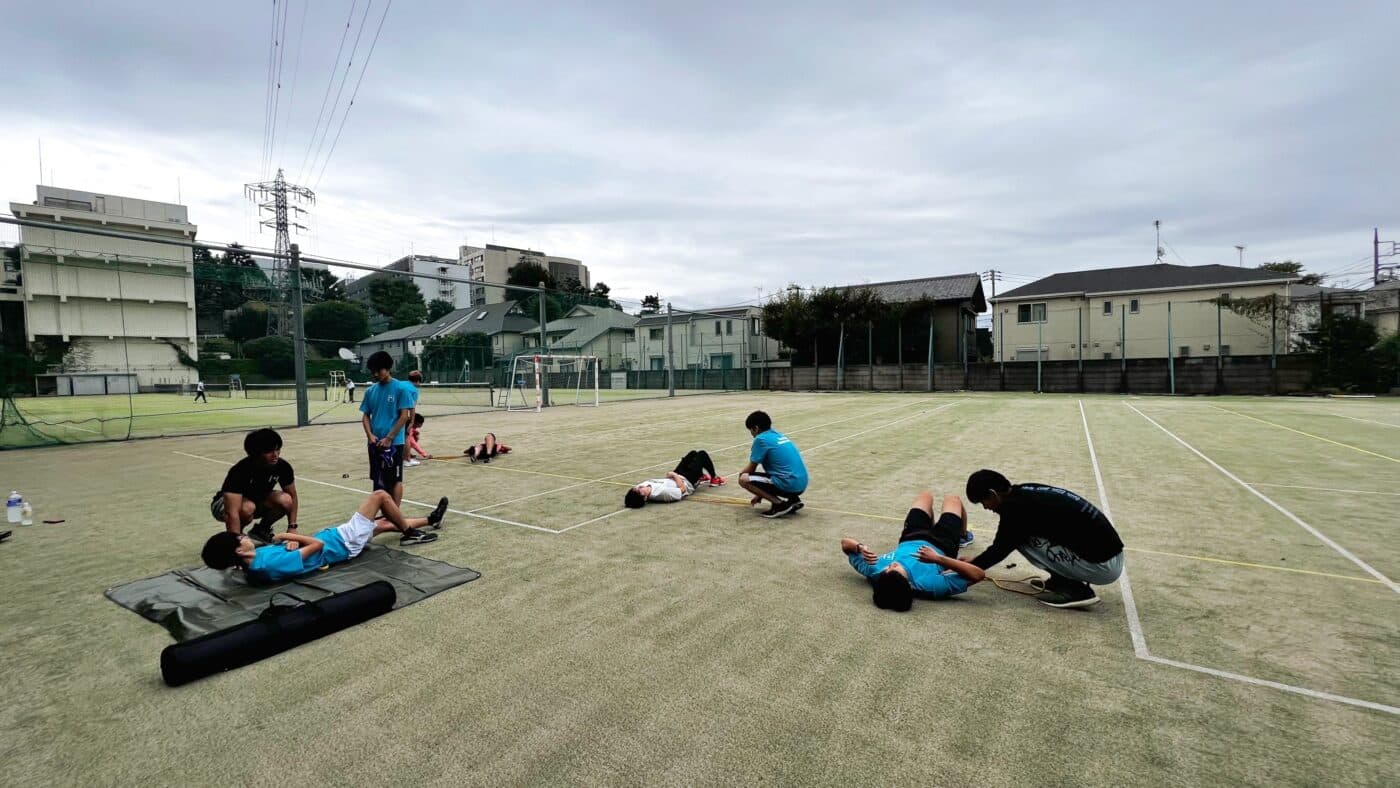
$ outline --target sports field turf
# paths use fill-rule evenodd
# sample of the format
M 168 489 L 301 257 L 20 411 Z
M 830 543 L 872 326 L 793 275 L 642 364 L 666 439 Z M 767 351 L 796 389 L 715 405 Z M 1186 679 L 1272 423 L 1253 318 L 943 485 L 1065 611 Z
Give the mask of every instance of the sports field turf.
M 441 458 L 406 471 L 408 501 L 453 501 L 441 541 L 407 550 L 483 571 L 482 579 L 253 666 L 171 690 L 160 683 L 157 658 L 169 635 L 103 598 L 106 587 L 194 563 L 214 525 L 205 508 L 227 465 L 242 456 L 238 434 L 34 449 L 0 454 L 0 479 L 35 502 L 37 518 L 66 517 L 67 523 L 20 528 L 0 549 L 0 698 L 0 782 L 6 785 L 425 784 L 1400 785 L 1400 401 L 1207 398 L 743 393 L 521 413 L 429 417 L 422 442 Z M 1107 509 L 1128 547 L 1125 580 L 1099 591 L 1104 603 L 1084 611 L 1052 610 L 987 582 L 950 601 L 918 601 L 908 614 L 879 611 L 837 547 L 843 534 L 889 548 L 916 491 L 960 492 L 968 472 L 983 467 L 1076 490 Z M 749 439 L 742 419 L 760 407 L 802 448 L 813 477 L 803 512 L 775 522 L 757 517 L 734 481 L 677 504 L 622 510 L 625 484 L 668 469 L 687 448 L 708 448 L 726 474 L 743 464 Z M 359 425 L 336 424 L 282 432 L 302 497 L 304 531 L 343 520 L 369 488 Z M 489 465 L 470 465 L 456 456 L 489 429 L 517 451 Z M 974 553 L 992 541 L 996 515 L 973 509 Z M 1030 574 L 1016 553 L 994 575 L 1012 581 Z

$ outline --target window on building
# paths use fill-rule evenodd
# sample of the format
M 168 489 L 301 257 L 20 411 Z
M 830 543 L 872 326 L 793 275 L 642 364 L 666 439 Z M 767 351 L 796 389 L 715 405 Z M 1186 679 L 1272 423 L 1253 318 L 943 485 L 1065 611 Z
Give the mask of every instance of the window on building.
M 1178 356 L 1184 358 L 1190 356 L 1190 346 L 1180 346 L 1178 352 Z
M 1022 304 L 1018 305 L 1017 318 L 1017 323 L 1034 323 L 1045 322 L 1046 308 L 1046 303 L 1035 303 L 1033 304 Z
M 1114 354 L 1111 352 L 1103 352 L 1103 360 L 1111 360 L 1114 358 Z
M 1130 313 L 1137 314 L 1140 310 L 1140 304 L 1139 299 L 1134 298 L 1130 300 Z
M 726 320 L 725 323 L 726 335 L 731 336 L 733 335 L 733 320 Z
M 1113 305 L 1112 301 L 1103 301 L 1103 315 L 1113 315 Z
M 722 334 L 721 327 L 721 321 L 717 320 L 714 323 L 715 330 L 714 331 L 715 336 L 719 336 Z
M 648 336 L 650 340 L 660 341 L 664 339 L 664 328 L 651 328 L 649 331 Z
M 1230 292 L 1225 292 L 1220 294 L 1220 301 L 1223 303 L 1229 303 L 1231 299 Z
M 45 196 L 44 201 L 44 207 L 55 207 L 75 210 L 92 211 L 93 208 L 90 202 L 54 197 L 49 197 Z
M 751 336 L 759 336 L 761 333 L 761 329 L 760 318 L 756 317 L 752 317 L 749 319 L 750 325 L 750 330 Z
M 664 357 L 660 356 L 651 356 L 649 360 L 651 370 L 656 371 L 664 370 Z
M 1220 347 L 1220 356 L 1229 356 L 1231 348 L 1229 344 L 1221 344 Z

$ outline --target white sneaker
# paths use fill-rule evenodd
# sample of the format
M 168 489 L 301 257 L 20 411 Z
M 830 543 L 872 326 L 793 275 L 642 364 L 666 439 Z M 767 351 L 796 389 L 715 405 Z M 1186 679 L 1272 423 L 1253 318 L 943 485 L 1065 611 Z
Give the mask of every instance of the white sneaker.
M 421 464 L 419 460 L 415 459 L 410 459 L 405 462 L 405 467 L 413 467 L 417 466 Z

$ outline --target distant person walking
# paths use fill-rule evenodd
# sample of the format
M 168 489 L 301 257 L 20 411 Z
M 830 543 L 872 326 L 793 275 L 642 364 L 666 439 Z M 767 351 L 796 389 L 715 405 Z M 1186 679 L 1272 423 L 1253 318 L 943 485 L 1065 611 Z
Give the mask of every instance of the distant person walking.
M 204 384 L 201 380 L 196 382 L 196 392 L 194 402 L 202 401 L 208 403 Z
M 345 389 L 348 397 L 348 402 L 353 404 L 355 402 L 354 395 L 356 385 L 353 379 L 347 378 Z

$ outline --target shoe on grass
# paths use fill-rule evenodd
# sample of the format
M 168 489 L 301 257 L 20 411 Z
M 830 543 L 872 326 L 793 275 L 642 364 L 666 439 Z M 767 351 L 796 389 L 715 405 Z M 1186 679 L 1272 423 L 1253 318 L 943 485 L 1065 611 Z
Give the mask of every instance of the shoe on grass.
M 425 532 L 419 529 L 411 528 L 405 531 L 400 541 L 400 545 L 409 545 L 426 543 L 435 541 L 439 538 L 437 534 Z
M 769 519 L 776 519 L 790 514 L 798 510 L 802 505 L 800 501 L 785 500 L 772 505 L 768 511 L 762 513 L 762 516 Z
M 420 461 L 417 459 L 410 459 L 405 462 L 405 467 L 414 467 L 420 465 Z
M 1045 591 L 1037 596 L 1037 600 L 1042 604 L 1052 607 L 1066 609 L 1087 607 L 1097 604 L 1101 601 L 1090 586 L 1086 583 L 1074 581 L 1065 581 L 1061 579 L 1053 583 L 1047 582 Z M 1058 580 L 1052 576 L 1051 581 Z
M 8 530 L 0 533 L 0 542 L 2 542 L 9 538 L 12 534 L 12 531 Z
M 447 497 L 441 497 L 435 509 L 427 516 L 429 526 L 435 530 L 440 530 L 442 526 L 442 521 L 449 505 L 449 501 Z
M 264 524 L 259 524 L 248 531 L 248 536 L 254 540 L 267 544 L 272 544 L 274 537 L 274 532 L 270 525 Z

